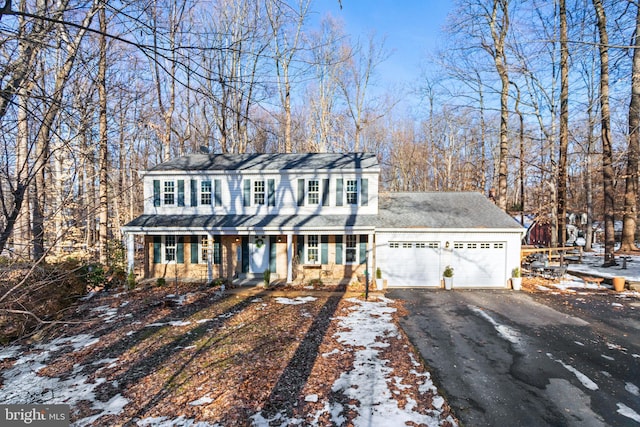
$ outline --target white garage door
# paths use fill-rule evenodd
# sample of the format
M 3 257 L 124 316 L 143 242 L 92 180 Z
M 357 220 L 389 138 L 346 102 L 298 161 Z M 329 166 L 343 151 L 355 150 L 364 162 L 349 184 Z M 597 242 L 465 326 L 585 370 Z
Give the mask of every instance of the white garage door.
M 453 287 L 504 287 L 507 279 L 506 274 L 506 242 L 479 242 L 454 242 L 453 249 L 452 260 L 451 264 L 454 269 L 454 274 Z
M 379 246 L 376 251 L 378 267 L 382 270 L 383 278 L 387 280 L 387 285 L 391 287 L 439 287 L 441 275 L 440 260 L 440 242 L 418 241 L 390 241 L 387 245 Z

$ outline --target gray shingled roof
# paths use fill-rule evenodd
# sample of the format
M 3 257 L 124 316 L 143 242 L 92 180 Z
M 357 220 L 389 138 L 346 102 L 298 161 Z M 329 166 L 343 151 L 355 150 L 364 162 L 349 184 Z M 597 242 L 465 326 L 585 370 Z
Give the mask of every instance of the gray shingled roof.
M 430 192 L 406 193 L 385 193 L 379 195 L 379 213 L 376 225 L 377 229 L 392 228 L 437 228 L 455 229 L 459 228 L 480 229 L 488 229 L 492 228 L 517 230 L 522 228 L 516 221 L 481 194 L 474 192 Z
M 203 170 L 214 171 L 226 171 L 237 170 L 241 171 L 254 170 L 272 170 L 276 171 L 291 170 L 339 170 L 370 169 L 377 170 L 379 167 L 376 155 L 371 153 L 357 153 L 339 154 L 319 153 L 289 154 L 276 153 L 272 154 L 190 154 L 162 163 L 151 168 L 148 172 L 169 171 L 199 171 Z
M 387 193 L 379 195 L 379 215 L 212 215 L 142 215 L 129 223 L 124 227 L 143 229 L 178 227 L 183 228 L 222 228 L 233 229 L 241 227 L 256 228 L 270 227 L 289 229 L 357 227 L 383 229 L 413 229 L 417 228 L 438 229 L 511 229 L 518 232 L 523 228 L 511 217 L 500 209 L 481 194 L 472 192 L 429 192 L 425 193 Z

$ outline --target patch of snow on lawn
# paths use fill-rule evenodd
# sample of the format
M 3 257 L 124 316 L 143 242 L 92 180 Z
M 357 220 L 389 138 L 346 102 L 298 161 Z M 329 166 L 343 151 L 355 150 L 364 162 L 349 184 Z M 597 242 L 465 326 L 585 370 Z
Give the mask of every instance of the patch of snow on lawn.
M 107 381 L 103 378 L 95 378 L 90 380 L 83 371 L 94 372 L 96 368 L 87 369 L 82 365 L 75 364 L 70 373 L 66 373 L 64 378 L 41 376 L 37 374 L 52 359 L 52 353 L 70 345 L 77 351 L 98 342 L 98 339 L 86 334 L 57 338 L 46 345 L 42 344 L 36 346 L 28 353 L 18 358 L 12 367 L 2 372 L 3 386 L 0 390 L 0 402 L 7 404 L 68 404 L 73 407 L 82 401 L 90 401 L 92 409 L 101 411 L 92 416 L 78 421 L 73 425 L 81 426 L 88 425 L 104 415 L 121 413 L 123 407 L 128 403 L 127 399 L 118 394 L 106 402 L 102 402 L 97 399 L 95 392 L 96 388 Z M 100 362 L 110 363 L 111 359 L 104 359 Z
M 297 297 L 293 299 L 288 298 L 284 297 L 278 297 L 275 299 L 277 303 L 281 304 L 290 305 L 296 305 L 303 304 L 317 300 L 317 298 L 309 296 L 305 297 Z
M 174 419 L 170 419 L 166 417 L 150 417 L 137 421 L 136 425 L 142 427 L 150 426 L 155 427 L 223 427 L 220 423 L 212 424 L 205 422 L 196 422 L 192 419 L 185 418 L 183 415 L 179 417 Z
M 388 366 L 390 361 L 380 358 L 380 349 L 389 346 L 387 340 L 398 337 L 398 332 L 391 315 L 397 310 L 389 305 L 393 300 L 381 298 L 377 301 L 363 301 L 356 298 L 346 300 L 353 304 L 348 315 L 334 318 L 338 323 L 339 330 L 333 335 L 340 343 L 354 353 L 353 369 L 343 373 L 333 384 L 332 391 L 342 393 L 353 402 L 347 408 L 358 414 L 350 425 L 356 426 L 379 427 L 411 425 L 437 426 L 444 423 L 456 426 L 455 420 L 449 416 L 443 418 L 440 409 L 444 403 L 444 399 L 438 395 L 428 373 L 412 372 L 425 379 L 419 389 L 419 393 L 434 392 L 433 405 L 438 410 L 430 410 L 425 414 L 415 411 L 416 402 L 409 399 L 406 407 L 400 408 L 390 389 L 392 384 L 401 389 L 406 387 L 402 382 L 402 378 L 393 375 L 393 369 Z M 283 413 L 279 413 L 268 419 L 260 411 L 251 417 L 252 425 L 258 427 L 273 425 L 287 426 L 292 425 L 317 425 L 322 415 L 329 414 L 333 425 L 344 425 L 347 421 L 343 414 L 346 409 L 341 403 L 324 401 L 322 408 L 314 414 L 308 414 L 306 420 L 287 418 Z M 306 401 L 314 400 L 319 397 L 312 394 L 305 396 Z M 336 352 L 335 350 L 322 356 L 326 357 Z
M 22 347 L 16 346 L 11 346 L 3 348 L 0 351 L 0 360 L 11 358 L 15 357 L 19 352 L 21 348 Z
M 439 417 L 440 413 L 435 411 L 431 414 L 423 414 L 413 410 L 413 404 L 401 409 L 393 397 L 389 387 L 392 382 L 400 383 L 400 379 L 392 376 L 393 370 L 387 366 L 388 361 L 380 358 L 380 349 L 389 345 L 385 341 L 397 335 L 397 329 L 390 314 L 397 310 L 387 305 L 392 301 L 383 297 L 377 302 L 352 299 L 347 300 L 355 304 L 348 316 L 338 317 L 340 331 L 333 335 L 344 345 L 354 347 L 355 355 L 353 370 L 343 373 L 332 386 L 332 391 L 344 393 L 346 397 L 359 402 L 349 407 L 359 414 L 353 421 L 353 426 L 376 426 L 405 425 L 412 423 L 436 426 L 442 421 Z M 432 383 L 427 390 L 434 390 Z M 451 423 L 455 425 L 452 419 L 446 419 Z
M 617 412 L 622 415 L 627 417 L 639 423 L 640 423 L 640 415 L 632 409 L 622 403 L 617 403 L 618 408 Z
M 551 353 L 547 353 L 547 356 L 551 359 L 561 364 L 564 368 L 573 373 L 582 384 L 585 387 L 589 389 L 594 391 L 599 389 L 598 385 L 585 375 L 572 366 L 566 364 L 561 360 L 555 359 Z
M 113 308 L 109 306 L 100 306 L 91 309 L 92 312 L 104 312 L 101 314 L 99 314 L 99 317 L 103 317 L 106 324 L 107 323 L 112 323 L 117 315 L 118 308 Z
M 211 403 L 215 400 L 214 399 L 207 396 L 202 397 L 202 398 L 189 402 L 189 405 L 193 406 L 197 406 L 205 404 Z

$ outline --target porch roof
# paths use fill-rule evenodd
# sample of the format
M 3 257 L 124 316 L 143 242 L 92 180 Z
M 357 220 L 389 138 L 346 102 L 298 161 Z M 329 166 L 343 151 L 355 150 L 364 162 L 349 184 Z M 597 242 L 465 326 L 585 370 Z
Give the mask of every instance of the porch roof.
M 375 226 L 376 215 L 141 215 L 124 226 L 122 231 L 129 232 L 148 232 L 168 230 L 187 230 L 196 231 L 201 230 L 252 231 L 257 229 L 279 231 L 324 230 L 331 230 L 336 231 L 348 229 L 373 230 Z

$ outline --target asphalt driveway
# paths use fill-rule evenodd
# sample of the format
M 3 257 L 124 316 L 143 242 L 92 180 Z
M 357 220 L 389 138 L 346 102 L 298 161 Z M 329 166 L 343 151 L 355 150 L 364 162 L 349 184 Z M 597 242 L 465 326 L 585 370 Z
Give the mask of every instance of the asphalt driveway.
M 401 321 L 402 326 L 433 371 L 434 379 L 464 426 L 640 426 L 640 302 L 633 298 L 622 299 L 613 294 L 603 295 L 591 293 L 568 295 L 531 294 L 509 291 L 459 291 L 400 289 L 388 292 L 391 298 L 403 300 L 409 313 Z

